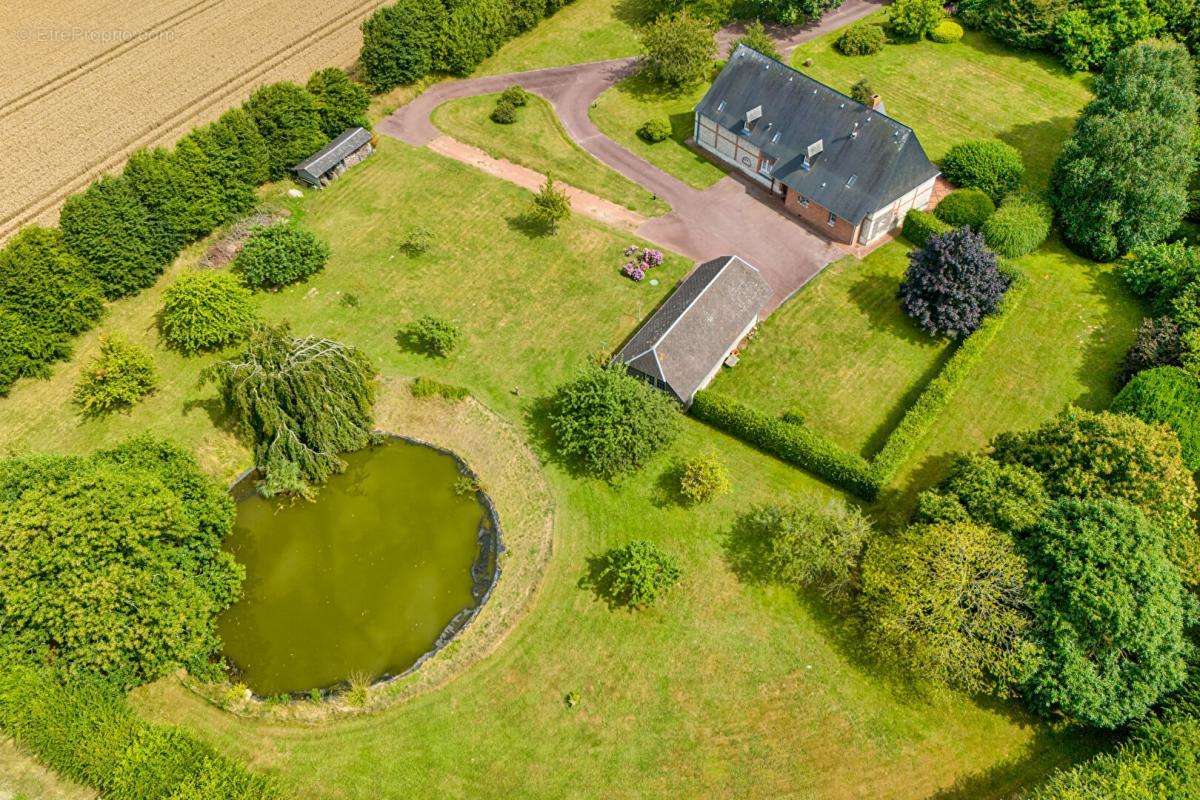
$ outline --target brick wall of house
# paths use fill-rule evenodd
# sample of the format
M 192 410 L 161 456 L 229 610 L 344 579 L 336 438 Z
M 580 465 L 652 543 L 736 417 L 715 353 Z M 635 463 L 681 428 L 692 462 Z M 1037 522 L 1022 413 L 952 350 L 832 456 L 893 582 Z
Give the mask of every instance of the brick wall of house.
M 784 200 L 784 207 L 790 212 L 801 218 L 816 230 L 832 240 L 843 243 L 852 244 L 855 239 L 855 225 L 846 220 L 835 216 L 835 222 L 832 226 L 828 224 L 829 211 L 815 202 L 809 201 L 807 207 L 801 204 L 799 196 L 792 188 L 788 187 Z

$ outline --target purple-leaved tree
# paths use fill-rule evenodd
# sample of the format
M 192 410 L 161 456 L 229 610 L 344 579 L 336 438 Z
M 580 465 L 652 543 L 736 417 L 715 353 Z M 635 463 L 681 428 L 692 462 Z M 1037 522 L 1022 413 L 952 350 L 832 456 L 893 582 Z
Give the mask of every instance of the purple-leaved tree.
M 977 330 L 985 316 L 995 310 L 1011 281 L 1000 271 L 997 256 L 986 247 L 982 235 L 964 227 L 943 234 L 931 236 L 924 248 L 909 253 L 910 265 L 898 292 L 901 308 L 928 334 L 939 337 L 962 338 Z

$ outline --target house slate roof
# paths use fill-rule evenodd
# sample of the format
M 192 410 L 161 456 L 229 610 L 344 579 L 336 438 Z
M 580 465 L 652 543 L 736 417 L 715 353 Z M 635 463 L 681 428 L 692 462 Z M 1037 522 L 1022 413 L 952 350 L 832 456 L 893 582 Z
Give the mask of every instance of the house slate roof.
M 740 134 L 776 160 L 773 177 L 820 205 L 854 224 L 939 174 L 937 167 L 929 161 L 913 130 L 879 111 L 872 109 L 790 67 L 740 44 L 695 110 L 723 127 Z M 809 169 L 804 166 L 806 150 L 821 139 L 824 151 L 812 158 Z M 749 134 L 744 132 L 747 112 L 761 106 L 762 116 L 751 124 Z
M 702 263 L 680 283 L 670 296 L 630 338 L 614 359 L 629 369 L 664 385 L 683 403 L 689 404 L 706 379 L 737 344 L 744 331 L 758 320 L 759 311 L 771 296 L 771 290 L 756 268 L 736 256 L 725 256 Z
M 293 168 L 295 172 L 316 181 L 345 158 L 371 140 L 373 134 L 361 127 L 355 127 L 345 131 L 316 153 Z

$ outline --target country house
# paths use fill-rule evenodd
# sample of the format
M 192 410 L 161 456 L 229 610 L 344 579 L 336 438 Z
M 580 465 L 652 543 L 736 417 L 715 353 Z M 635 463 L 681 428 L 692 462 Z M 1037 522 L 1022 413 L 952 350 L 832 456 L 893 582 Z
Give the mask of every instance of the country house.
M 928 206 L 939 170 L 927 157 L 913 130 L 886 115 L 879 104 L 869 107 L 773 59 L 740 44 L 695 110 L 694 138 L 699 147 L 771 190 L 787 210 L 837 242 L 869 244 L 901 225 L 907 210 Z

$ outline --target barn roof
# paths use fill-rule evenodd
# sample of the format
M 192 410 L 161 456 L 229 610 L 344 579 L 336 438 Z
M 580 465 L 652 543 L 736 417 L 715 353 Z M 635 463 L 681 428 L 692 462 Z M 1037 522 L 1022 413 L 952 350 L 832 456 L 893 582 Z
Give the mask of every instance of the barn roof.
M 938 169 L 928 159 L 913 130 L 881 112 L 868 107 L 798 71 L 740 44 L 695 110 L 729 130 L 733 130 L 776 159 L 773 176 L 802 195 L 855 224 L 938 174 Z M 820 141 L 822 150 L 806 162 L 807 150 Z M 757 110 L 762 114 L 747 126 L 747 113 Z
M 373 134 L 361 127 L 355 127 L 345 131 L 316 153 L 295 167 L 294 171 L 303 177 L 316 181 L 345 158 L 371 140 Z
M 667 388 L 682 402 L 688 403 L 739 340 L 746 330 L 757 321 L 760 308 L 771 296 L 771 289 L 755 268 L 737 256 L 724 256 L 701 264 L 681 282 L 669 297 L 634 334 L 616 356 L 616 361 L 626 364 L 629 369 Z

